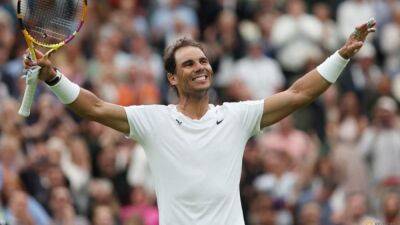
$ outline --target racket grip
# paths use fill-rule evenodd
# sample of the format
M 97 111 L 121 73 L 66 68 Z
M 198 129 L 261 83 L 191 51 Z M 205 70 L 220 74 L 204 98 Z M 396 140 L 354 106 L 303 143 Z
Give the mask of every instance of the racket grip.
M 22 116 L 27 117 L 30 115 L 30 110 L 34 99 L 35 93 L 37 86 L 37 81 L 34 81 L 29 84 L 27 84 L 25 90 L 23 98 L 18 114 Z

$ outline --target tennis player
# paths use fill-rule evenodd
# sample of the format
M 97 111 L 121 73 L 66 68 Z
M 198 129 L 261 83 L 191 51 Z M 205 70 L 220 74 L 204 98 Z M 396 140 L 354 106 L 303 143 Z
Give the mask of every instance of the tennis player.
M 342 48 L 325 60 L 322 64 L 299 79 L 287 90 L 261 100 L 222 104 L 217 106 L 210 104 L 208 92 L 213 80 L 213 72 L 209 62 L 200 44 L 190 39 L 179 39 L 165 50 L 164 62 L 168 80 L 178 93 L 180 102 L 176 105 L 147 105 L 123 107 L 103 101 L 87 90 L 81 88 L 55 69 L 49 59 L 38 53 L 38 64 L 25 60 L 25 67 L 37 65 L 41 67 L 39 78 L 45 81 L 51 90 L 61 101 L 80 116 L 100 123 L 122 132 L 141 144 L 145 149 L 155 182 L 155 188 L 158 202 L 160 225 L 244 225 L 239 190 L 243 152 L 248 139 L 259 132 L 261 128 L 274 124 L 294 111 L 310 103 L 334 83 L 350 59 L 362 46 L 368 34 L 375 31 L 375 20 L 359 26 L 349 38 Z

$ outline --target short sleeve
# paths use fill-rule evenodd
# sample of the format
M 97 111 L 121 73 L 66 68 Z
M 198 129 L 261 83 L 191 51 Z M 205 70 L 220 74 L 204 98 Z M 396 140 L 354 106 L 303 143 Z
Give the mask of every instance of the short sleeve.
M 124 107 L 127 117 L 130 129 L 130 131 L 128 135 L 128 137 L 133 139 L 139 142 L 140 143 L 144 143 L 147 135 L 150 133 L 153 128 L 153 123 L 155 114 L 158 112 L 157 107 L 152 106 L 148 105 L 141 105 L 139 106 L 130 106 Z
M 260 133 L 260 125 L 264 107 L 264 100 L 254 100 L 252 101 L 245 101 L 234 103 L 227 103 L 227 105 L 237 116 L 241 124 L 241 127 L 247 132 L 249 137 L 256 135 Z

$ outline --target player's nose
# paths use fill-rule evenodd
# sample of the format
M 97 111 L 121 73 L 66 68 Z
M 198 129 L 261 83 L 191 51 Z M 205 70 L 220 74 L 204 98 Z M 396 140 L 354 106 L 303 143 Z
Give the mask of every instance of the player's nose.
M 194 65 L 194 69 L 196 72 L 204 70 L 205 66 L 201 63 L 200 62 L 196 62 Z

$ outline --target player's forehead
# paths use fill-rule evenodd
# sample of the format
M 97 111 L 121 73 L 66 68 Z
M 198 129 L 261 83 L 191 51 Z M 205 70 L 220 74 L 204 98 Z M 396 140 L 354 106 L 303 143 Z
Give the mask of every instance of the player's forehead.
M 197 60 L 201 58 L 205 58 L 206 57 L 204 53 L 200 48 L 192 46 L 187 46 L 185 47 L 180 48 L 175 52 L 175 56 L 176 64 L 179 65 L 184 62 L 188 60 Z

